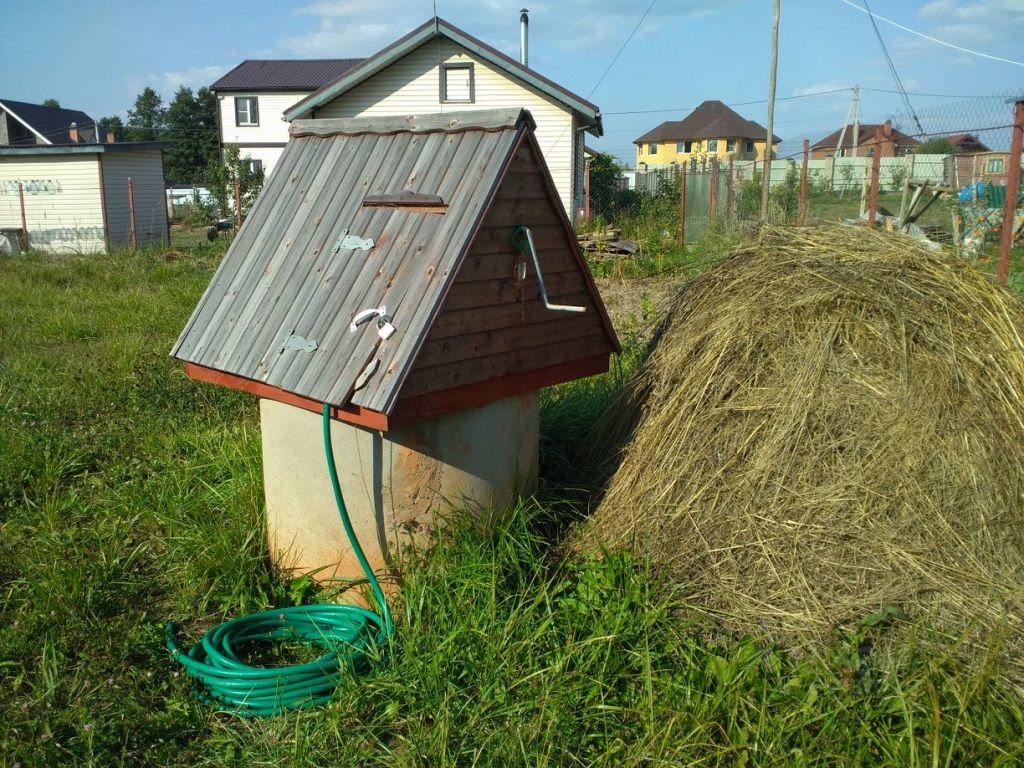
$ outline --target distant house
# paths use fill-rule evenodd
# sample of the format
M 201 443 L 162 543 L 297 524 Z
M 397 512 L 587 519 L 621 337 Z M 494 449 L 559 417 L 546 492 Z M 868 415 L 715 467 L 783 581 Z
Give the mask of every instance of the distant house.
M 230 145 L 238 146 L 241 157 L 249 156 L 254 167 L 259 167 L 269 176 L 288 139 L 288 124 L 282 120 L 282 113 L 292 105 L 353 68 L 362 59 L 310 59 L 306 60 L 245 60 L 209 87 L 217 96 L 221 148 Z
M 664 122 L 633 141 L 636 146 L 636 162 L 639 169 L 643 163 L 649 167 L 690 161 L 716 158 L 722 160 L 764 160 L 766 155 L 767 130 L 758 123 L 748 120 L 718 100 L 707 100 L 682 120 Z M 772 135 L 772 157 L 782 139 Z
M 1008 171 L 1011 165 L 1011 154 L 1007 151 L 990 151 L 956 155 L 957 180 L 960 186 L 977 182 L 986 182 L 998 185 L 1006 185 Z M 1024 167 L 1024 155 L 1017 160 Z
M 484 109 L 527 108 L 536 122 L 536 138 L 563 205 L 571 216 L 582 207 L 584 164 L 584 133 L 600 137 L 604 133 L 599 107 L 451 24 L 436 16 L 287 109 L 285 119 L 398 116 Z
M 168 220 L 165 199 L 162 151 L 174 145 L 168 142 L 114 143 L 69 142 L 0 146 L 0 249 L 12 249 L 27 239 L 30 248 L 59 253 L 93 253 L 129 243 L 131 238 L 130 210 L 134 209 L 136 243 L 140 245 L 168 242 Z M 129 178 L 132 186 L 131 201 L 129 195 Z
M 955 147 L 958 154 L 966 154 L 980 152 L 987 152 L 992 151 L 973 134 L 958 134 L 960 135 L 951 136 L 947 139 Z
M 856 146 L 856 154 L 861 157 L 872 156 L 877 150 L 881 157 L 894 157 L 907 155 L 920 145 L 919 141 L 894 128 L 889 120 L 883 124 L 861 123 L 855 140 L 853 126 L 846 127 L 841 148 L 839 144 L 840 136 L 844 133 L 843 129 L 837 130 L 812 145 L 811 150 L 811 159 L 823 159 L 835 156 L 842 157 L 851 157 Z
M 6 99 L 0 99 L 0 146 L 47 145 L 96 141 L 96 130 L 95 121 L 83 111 L 45 106 Z

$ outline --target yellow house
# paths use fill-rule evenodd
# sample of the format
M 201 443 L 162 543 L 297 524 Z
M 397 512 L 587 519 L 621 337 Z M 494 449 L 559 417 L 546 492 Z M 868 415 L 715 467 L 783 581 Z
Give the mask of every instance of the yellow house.
M 744 118 L 719 100 L 709 100 L 704 102 L 682 121 L 666 121 L 635 140 L 637 168 L 667 165 L 673 163 L 679 164 L 695 159 L 699 162 L 716 158 L 724 162 L 735 160 L 765 160 L 767 130 L 762 126 Z M 781 139 L 773 135 L 772 157 L 774 158 Z

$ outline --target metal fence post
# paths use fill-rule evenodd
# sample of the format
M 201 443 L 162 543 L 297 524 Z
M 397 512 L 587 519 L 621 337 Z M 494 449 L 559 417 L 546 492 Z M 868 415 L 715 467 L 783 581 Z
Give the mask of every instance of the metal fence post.
M 731 221 L 734 213 L 734 159 L 730 157 L 728 166 L 727 189 L 726 217 L 727 221 Z
M 1014 111 L 1014 122 L 1006 181 L 1006 189 L 997 273 L 999 283 L 1005 286 L 1008 282 L 1010 254 L 1013 239 L 1017 196 L 1019 191 L 1021 166 L 1022 139 L 1024 139 L 1024 100 L 1016 100 Z
M 586 158 L 584 173 L 584 221 L 589 223 L 591 218 L 591 195 L 590 172 L 590 160 Z
M 235 225 L 236 231 L 241 228 L 242 219 L 240 185 L 240 178 L 236 175 L 234 182 L 235 214 Z
M 29 235 L 27 226 L 26 211 L 24 195 L 23 184 L 19 181 L 18 186 L 22 233 L 22 246 L 23 250 L 27 251 L 29 247 Z
M 130 245 L 133 251 L 137 249 L 137 236 L 135 212 L 133 182 L 129 176 L 127 182 L 129 217 L 129 235 Z
M 801 174 L 800 202 L 799 209 L 799 217 L 798 222 L 799 226 L 804 226 L 806 221 L 807 206 L 808 198 L 807 184 L 808 180 L 809 146 L 809 139 L 803 139 L 803 158 Z
M 680 197 L 678 239 L 678 248 L 684 248 L 685 214 L 685 200 L 686 184 L 687 168 L 685 163 L 681 166 L 680 179 Z
M 710 181 L 709 200 L 709 209 L 708 216 L 709 222 L 714 218 L 716 213 L 717 195 L 718 167 L 718 163 L 717 158 L 711 160 L 709 183 Z

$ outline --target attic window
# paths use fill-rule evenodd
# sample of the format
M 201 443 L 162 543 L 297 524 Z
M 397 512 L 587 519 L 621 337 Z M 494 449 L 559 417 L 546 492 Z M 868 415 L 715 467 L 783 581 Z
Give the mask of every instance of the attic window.
M 441 69 L 440 98 L 441 103 L 473 103 L 475 100 L 474 71 L 472 63 L 443 64 Z
M 367 195 L 363 200 L 363 207 L 378 208 L 387 208 L 422 213 L 445 213 L 447 208 L 446 204 L 440 196 L 408 191 L 373 195 Z

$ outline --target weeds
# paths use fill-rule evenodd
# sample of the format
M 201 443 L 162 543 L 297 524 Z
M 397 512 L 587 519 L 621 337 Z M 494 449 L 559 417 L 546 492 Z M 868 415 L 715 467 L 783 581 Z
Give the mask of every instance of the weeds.
M 389 661 L 374 677 L 346 685 L 327 708 L 245 723 L 200 705 L 162 645 L 162 623 L 171 618 L 191 638 L 227 617 L 312 596 L 302 584 L 283 583 L 266 564 L 257 409 L 250 397 L 189 381 L 166 353 L 210 277 L 219 253 L 213 248 L 184 251 L 169 261 L 164 251 L 78 259 L 0 258 L 0 686 L 0 763 L 25 766 L 108 765 L 705 765 L 1012 764 L 1020 760 L 1021 706 L 983 676 L 967 677 L 950 661 L 901 647 L 894 673 L 877 672 L 871 657 L 852 659 L 862 640 L 837 637 L 835 658 L 794 660 L 751 639 L 726 638 L 642 562 L 625 552 L 576 562 L 552 555 L 551 543 L 567 520 L 582 513 L 573 491 L 581 477 L 571 458 L 584 425 L 617 390 L 641 348 L 635 348 L 606 375 L 544 392 L 544 500 L 527 502 L 490 536 L 461 525 L 439 539 L 432 555 L 411 562 L 395 610 L 400 623 Z M 874 677 L 867 688 L 850 682 L 867 668 Z

